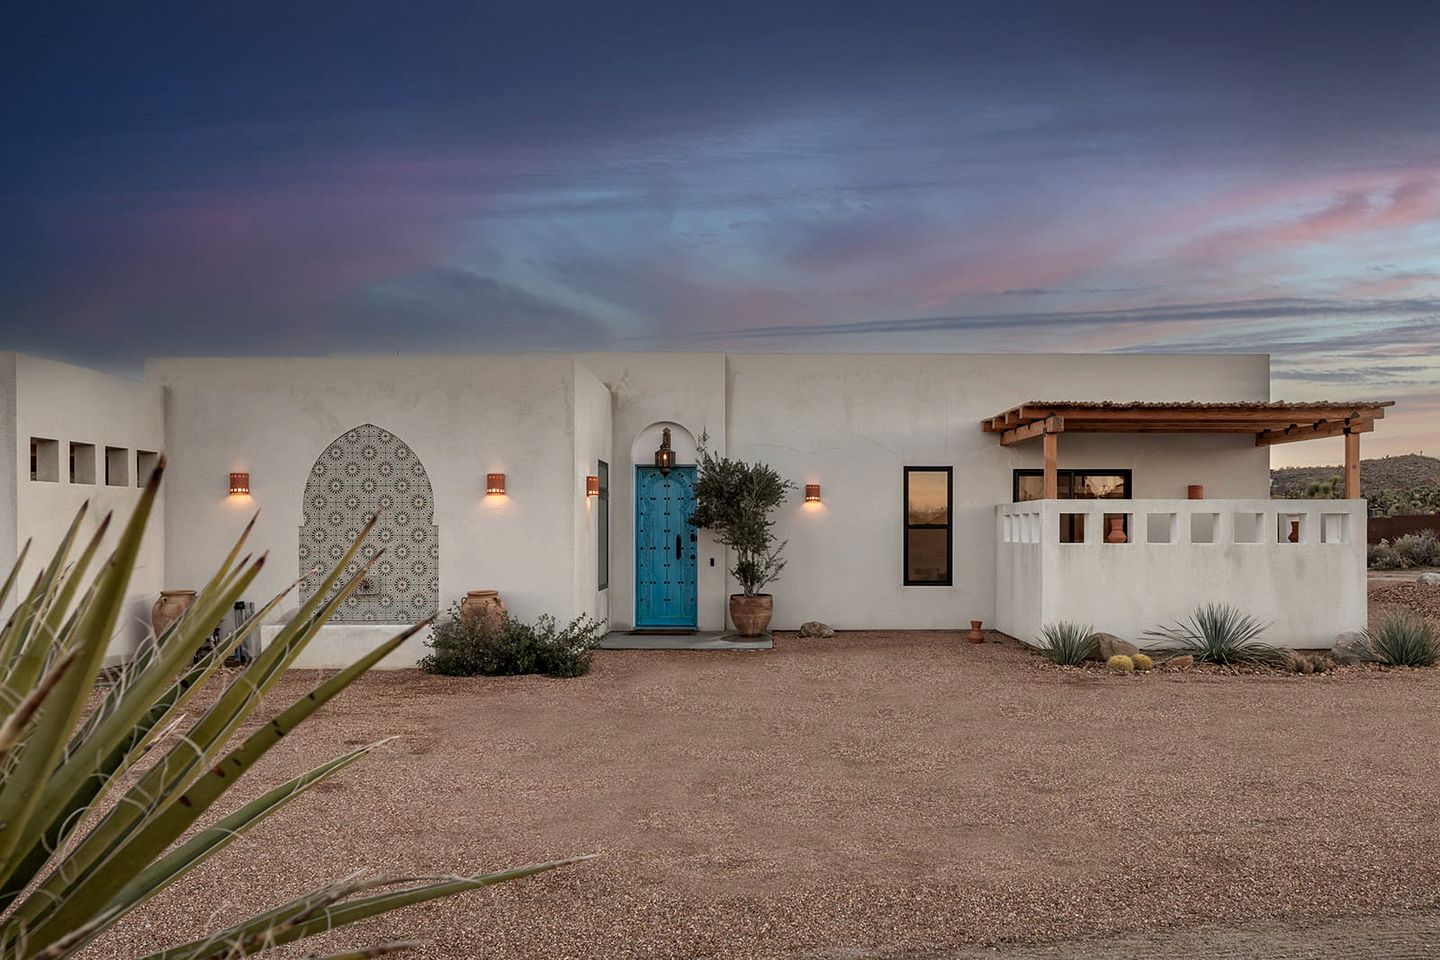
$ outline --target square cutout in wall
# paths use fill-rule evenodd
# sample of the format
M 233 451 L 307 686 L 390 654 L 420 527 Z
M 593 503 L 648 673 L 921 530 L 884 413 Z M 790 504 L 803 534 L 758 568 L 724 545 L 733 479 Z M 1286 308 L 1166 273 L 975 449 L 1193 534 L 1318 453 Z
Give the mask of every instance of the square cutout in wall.
M 1197 512 L 1190 515 L 1190 543 L 1211 544 L 1217 542 L 1220 514 L 1211 512 Z
M 1235 513 L 1234 542 L 1239 543 L 1259 543 L 1261 539 L 1261 533 L 1263 529 L 1263 513 L 1244 511 Z
M 1308 532 L 1306 528 L 1306 516 L 1302 514 L 1282 513 L 1277 514 L 1276 537 L 1276 543 L 1299 543 L 1306 542 Z
M 135 480 L 137 486 L 144 486 L 147 482 L 158 464 L 159 455 L 156 451 L 138 450 L 136 454 L 136 469 Z
M 1321 542 L 1329 544 L 1349 543 L 1349 515 L 1341 513 L 1322 513 L 1321 518 Z
M 1062 513 L 1058 514 L 1059 526 L 1058 534 L 1060 543 L 1084 543 L 1086 539 L 1085 534 L 1085 525 L 1086 515 L 1082 513 Z
M 30 477 L 31 481 L 52 482 L 59 482 L 59 441 L 51 439 L 32 437 L 30 441 Z
M 93 485 L 96 481 L 96 449 L 95 444 L 70 442 L 69 447 L 69 481 L 73 484 L 86 484 Z
M 1147 542 L 1153 544 L 1172 544 L 1177 542 L 1177 513 L 1147 513 L 1146 531 L 1147 535 Z
M 105 485 L 110 486 L 129 486 L 129 449 L 106 446 L 105 451 Z

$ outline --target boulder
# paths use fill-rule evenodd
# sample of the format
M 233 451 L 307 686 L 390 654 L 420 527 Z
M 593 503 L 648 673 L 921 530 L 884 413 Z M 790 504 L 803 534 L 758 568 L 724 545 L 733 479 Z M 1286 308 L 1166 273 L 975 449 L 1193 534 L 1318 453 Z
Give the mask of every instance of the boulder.
M 799 631 L 799 636 L 809 638 L 832 638 L 835 634 L 835 630 L 823 622 L 815 621 L 807 621 L 800 626 Z
M 1184 670 L 1192 667 L 1195 663 L 1195 658 L 1191 655 L 1181 655 L 1169 659 L 1164 662 L 1163 666 L 1168 669 Z
M 1096 634 L 1099 642 L 1098 647 L 1098 656 L 1100 660 L 1107 661 L 1114 656 L 1132 656 L 1140 651 L 1138 646 L 1114 635 L 1102 632 Z
M 1337 636 L 1331 652 L 1331 657 L 1339 664 L 1350 665 L 1367 662 L 1372 659 L 1369 643 L 1365 635 L 1358 631 L 1350 631 Z
M 1419 574 L 1416 579 L 1415 583 L 1431 586 L 1440 586 L 1440 572 L 1427 571 Z

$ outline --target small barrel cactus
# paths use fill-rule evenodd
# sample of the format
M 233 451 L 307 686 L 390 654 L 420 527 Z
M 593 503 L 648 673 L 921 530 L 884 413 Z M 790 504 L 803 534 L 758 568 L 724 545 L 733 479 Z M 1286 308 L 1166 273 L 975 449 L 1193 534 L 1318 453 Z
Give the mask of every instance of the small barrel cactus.
M 1107 661 L 1106 665 L 1108 669 L 1116 673 L 1129 674 L 1134 672 L 1135 668 L 1135 663 L 1130 656 L 1120 654 L 1111 656 Z
M 1137 653 L 1132 656 L 1133 665 L 1136 670 L 1143 671 L 1147 671 L 1152 669 L 1154 665 L 1152 658 L 1144 653 Z

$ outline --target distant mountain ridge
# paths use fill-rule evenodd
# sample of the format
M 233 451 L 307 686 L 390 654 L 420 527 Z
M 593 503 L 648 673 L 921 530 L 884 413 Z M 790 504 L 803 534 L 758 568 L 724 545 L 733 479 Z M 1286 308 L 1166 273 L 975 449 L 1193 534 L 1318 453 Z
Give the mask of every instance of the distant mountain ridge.
M 1440 487 L 1440 459 L 1415 453 L 1361 460 L 1361 486 L 1363 495 L 1372 498 L 1384 493 L 1400 494 Z M 1301 495 L 1309 484 L 1341 477 L 1344 472 L 1342 466 L 1320 466 L 1316 467 L 1288 467 L 1271 470 L 1271 497 L 1293 497 Z

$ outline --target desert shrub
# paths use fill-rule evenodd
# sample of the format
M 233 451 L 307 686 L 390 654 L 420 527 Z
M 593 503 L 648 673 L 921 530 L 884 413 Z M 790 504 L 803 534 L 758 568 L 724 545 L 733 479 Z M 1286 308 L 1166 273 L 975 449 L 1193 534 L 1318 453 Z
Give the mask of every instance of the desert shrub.
M 462 617 L 458 605 L 452 605 L 448 616 L 435 624 L 432 637 L 427 644 L 433 651 L 420 660 L 421 669 L 431 673 L 452 676 L 506 676 L 528 674 L 542 674 L 553 677 L 575 677 L 589 673 L 592 650 L 603 634 L 604 623 L 587 616 L 578 617 L 562 627 L 550 615 L 542 615 L 532 626 L 507 614 L 498 622 L 486 616 Z
M 1269 626 L 1227 604 L 1206 604 L 1197 609 L 1188 620 L 1146 632 L 1146 637 L 1158 641 L 1162 649 L 1176 654 L 1194 656 L 1196 660 L 1218 664 L 1257 663 L 1280 663 L 1283 659 L 1283 651 L 1257 639 Z
M 1078 665 L 1095 656 L 1098 649 L 1099 639 L 1093 627 L 1068 621 L 1043 625 L 1041 637 L 1041 650 L 1050 660 L 1061 665 Z
M 1391 570 L 1402 569 L 1405 565 L 1400 554 L 1388 540 L 1382 540 L 1377 544 L 1370 545 L 1367 550 L 1367 561 L 1369 569 L 1380 570 Z
M 1426 529 L 1416 534 L 1407 534 L 1396 539 L 1393 548 L 1403 568 L 1440 565 L 1440 539 L 1433 530 Z
M 1130 656 L 1122 654 L 1117 654 L 1110 657 L 1106 663 L 1107 668 L 1114 672 L 1128 674 L 1135 672 L 1135 664 L 1133 660 Z
M 1385 615 L 1378 626 L 1365 632 L 1368 647 L 1375 660 L 1391 666 L 1429 667 L 1440 661 L 1440 634 L 1432 623 L 1408 612 L 1391 611 Z
M 253 583 L 266 561 L 240 556 L 253 522 L 183 616 L 145 643 L 111 682 L 101 683 L 107 645 L 126 610 L 126 596 L 165 467 L 161 459 L 108 557 L 101 552 L 108 516 L 83 545 L 80 534 L 87 509 L 82 508 L 32 588 L 15 594 L 14 614 L 0 630 L 0 913 L 0 958 L 65 960 L 87 949 L 121 919 L 166 889 L 194 897 L 190 872 L 275 812 L 366 756 L 377 744 L 360 745 L 264 792 L 246 787 L 242 805 L 231 790 L 274 746 L 425 624 L 409 627 L 258 723 L 257 711 L 275 706 L 276 682 L 367 575 L 373 558 L 342 579 L 371 529 L 372 520 L 265 649 L 207 702 L 195 695 L 217 678 L 226 658 L 278 608 L 286 593 L 274 597 L 239 628 L 196 659 L 195 652 Z M 148 954 L 145 960 L 206 960 L 271 955 L 268 950 L 403 907 L 549 870 L 558 862 L 469 877 L 350 876 L 212 932 L 188 931 L 196 939 Z M 272 864 L 281 872 L 306 865 L 308 852 L 298 846 Z M 0 607 L 13 597 L 24 550 L 0 591 Z M 331 956 L 374 957 L 401 949 L 393 943 Z M 254 852 L 239 851 L 243 862 L 255 865 Z M 323 843 L 325 830 L 316 828 L 312 842 Z M 345 830 L 344 817 L 324 828 Z

